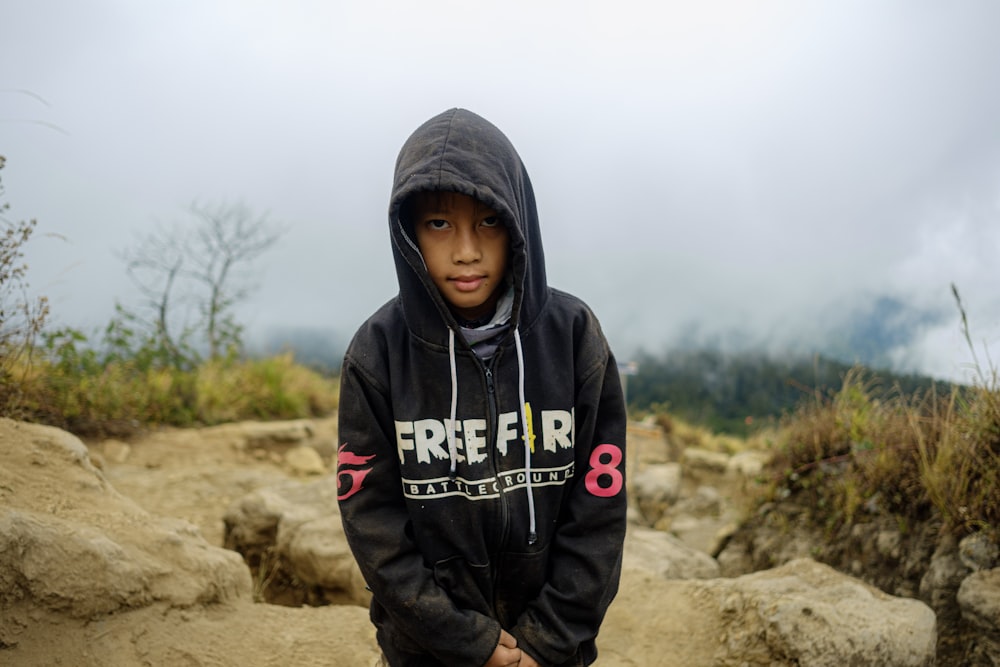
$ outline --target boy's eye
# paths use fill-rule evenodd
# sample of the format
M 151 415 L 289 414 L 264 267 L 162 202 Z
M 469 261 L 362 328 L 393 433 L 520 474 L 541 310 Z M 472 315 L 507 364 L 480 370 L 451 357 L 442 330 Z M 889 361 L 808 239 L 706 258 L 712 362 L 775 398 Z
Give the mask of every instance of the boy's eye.
M 425 223 L 429 229 L 436 230 L 442 230 L 447 228 L 449 224 L 446 220 L 440 219 L 433 219 L 427 221 Z
M 499 220 L 498 216 L 490 216 L 483 219 L 481 224 L 486 227 L 496 227 L 501 224 Z

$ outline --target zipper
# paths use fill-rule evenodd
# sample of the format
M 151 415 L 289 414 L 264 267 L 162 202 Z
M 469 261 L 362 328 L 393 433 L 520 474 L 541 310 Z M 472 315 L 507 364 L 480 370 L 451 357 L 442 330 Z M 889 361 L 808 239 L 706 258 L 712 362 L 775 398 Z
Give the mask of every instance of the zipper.
M 499 491 L 498 501 L 500 509 L 500 519 L 501 531 L 493 557 L 495 565 L 493 569 L 493 596 L 492 605 L 495 612 L 497 608 L 497 585 L 500 575 L 501 561 L 500 557 L 508 540 L 509 532 L 509 512 L 506 495 L 500 476 L 500 463 L 497 448 L 498 409 L 493 369 L 496 365 L 499 354 L 499 350 L 488 365 L 483 365 L 486 382 L 488 413 L 488 445 L 493 469 L 496 475 Z
M 498 499 L 501 512 L 501 532 L 497 550 L 501 550 L 507 541 L 509 531 L 508 520 L 508 509 L 506 497 L 500 477 L 501 468 L 497 448 L 498 408 L 493 368 L 497 362 L 499 353 L 490 360 L 490 365 L 484 365 L 487 393 L 488 444 L 493 470 L 496 475 L 499 491 Z

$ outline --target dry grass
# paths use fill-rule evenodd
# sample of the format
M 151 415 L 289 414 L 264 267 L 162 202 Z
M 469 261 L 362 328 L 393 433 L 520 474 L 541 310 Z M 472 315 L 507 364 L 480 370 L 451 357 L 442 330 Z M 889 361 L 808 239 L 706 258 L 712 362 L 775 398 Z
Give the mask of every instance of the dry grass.
M 846 375 L 842 386 L 836 393 L 807 402 L 784 421 L 778 435 L 778 446 L 771 467 L 770 499 L 796 494 L 817 520 L 831 526 L 854 523 L 862 512 L 894 514 L 903 524 L 924 518 L 932 511 L 939 513 L 947 529 L 962 533 L 1000 525 L 1000 445 L 1000 392 L 994 387 L 956 388 L 941 396 L 934 390 L 923 396 L 892 395 L 882 399 L 874 398 L 877 380 L 857 368 Z
M 66 355 L 58 359 L 39 360 L 23 370 L 20 386 L 25 419 L 61 427 L 83 436 L 127 436 L 145 428 L 161 425 L 184 426 L 213 424 L 246 419 L 288 419 L 329 415 L 338 407 L 339 383 L 296 363 L 290 354 L 256 360 L 206 362 L 191 370 L 156 367 L 142 367 L 127 359 L 100 364 L 84 353 L 68 361 Z
M 681 451 L 689 447 L 694 447 L 729 454 L 736 453 L 747 449 L 747 440 L 733 435 L 716 433 L 707 427 L 689 423 L 666 412 L 659 412 L 654 415 L 653 420 L 656 425 L 660 427 L 666 437 L 672 441 Z

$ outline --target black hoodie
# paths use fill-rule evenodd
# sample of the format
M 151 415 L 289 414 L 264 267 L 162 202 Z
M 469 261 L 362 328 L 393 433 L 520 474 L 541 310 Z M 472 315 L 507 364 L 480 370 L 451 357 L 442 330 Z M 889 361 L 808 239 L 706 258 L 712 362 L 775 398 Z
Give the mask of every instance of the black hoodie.
M 496 126 L 468 111 L 454 108 L 427 121 L 410 136 L 398 156 L 388 218 L 400 293 L 359 328 L 344 358 L 340 399 L 339 504 L 347 538 L 373 595 L 371 614 L 380 644 L 391 665 L 481 667 L 495 650 L 502 627 L 515 636 L 519 647 L 544 665 L 588 665 L 596 659 L 595 636 L 618 586 L 625 529 L 625 409 L 616 364 L 595 316 L 581 300 L 548 286 L 532 183 L 514 148 Z M 474 354 L 429 275 L 402 210 L 411 194 L 427 190 L 459 192 L 474 197 L 496 211 L 509 232 L 514 298 L 510 326 L 493 357 L 485 362 Z

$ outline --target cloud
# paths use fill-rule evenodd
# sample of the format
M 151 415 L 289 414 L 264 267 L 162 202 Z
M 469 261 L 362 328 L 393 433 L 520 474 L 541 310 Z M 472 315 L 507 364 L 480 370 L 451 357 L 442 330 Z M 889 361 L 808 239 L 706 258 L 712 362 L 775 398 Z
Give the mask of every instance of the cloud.
M 1000 301 L 994 294 L 1000 164 L 1000 43 L 994 37 L 1000 5 L 983 0 L 958 4 L 764 1 L 473 4 L 442 0 L 424 3 L 180 2 L 163 5 L 43 0 L 10 11 L 0 30 L 5 57 L 0 82 L 45 98 L 0 92 L 0 138 L 9 164 L 3 175 L 14 216 L 39 218 L 39 235 L 28 248 L 34 287 L 49 293 L 60 321 L 89 327 L 107 322 L 115 300 L 131 298 L 116 252 L 159 221 L 179 220 L 192 200 L 243 201 L 291 228 L 259 268 L 259 289 L 242 310 L 250 327 L 330 327 L 349 332 L 396 290 L 384 214 L 396 152 L 411 130 L 433 113 L 458 104 L 482 113 L 506 131 L 525 159 L 537 191 L 552 283 L 588 299 L 616 347 L 649 349 L 692 340 L 745 344 L 834 345 L 881 302 L 915 315 L 888 320 L 908 332 L 888 354 L 895 363 L 942 372 L 965 355 L 953 332 L 949 284 L 959 284 L 980 334 L 990 341 L 1000 322 Z M 3 119 L 31 118 L 44 124 L 14 123 Z

